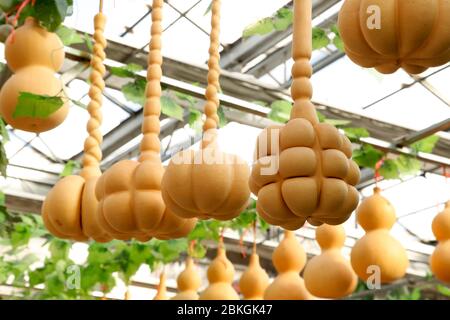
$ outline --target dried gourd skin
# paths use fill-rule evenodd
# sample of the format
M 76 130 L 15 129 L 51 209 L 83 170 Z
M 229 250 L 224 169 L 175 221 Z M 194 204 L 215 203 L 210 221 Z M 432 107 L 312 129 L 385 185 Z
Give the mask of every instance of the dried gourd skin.
M 248 267 L 241 277 L 239 284 L 240 290 L 246 300 L 264 300 L 264 293 L 268 286 L 270 280 L 268 275 L 265 270 L 261 267 L 258 254 L 254 251 L 250 257 L 250 262 Z
M 435 236 L 438 241 L 439 241 L 433 253 L 430 258 L 430 266 L 431 270 L 436 277 L 441 281 L 446 283 L 450 283 L 450 200 L 446 205 L 444 211 L 438 214 L 434 219 L 432 225 L 432 229 Z
M 172 300 L 198 300 L 199 298 L 198 291 L 201 284 L 201 280 L 196 267 L 191 257 L 188 257 L 186 261 L 186 265 L 184 270 L 180 274 L 177 279 L 178 289 L 179 290 L 178 294 L 173 297 Z

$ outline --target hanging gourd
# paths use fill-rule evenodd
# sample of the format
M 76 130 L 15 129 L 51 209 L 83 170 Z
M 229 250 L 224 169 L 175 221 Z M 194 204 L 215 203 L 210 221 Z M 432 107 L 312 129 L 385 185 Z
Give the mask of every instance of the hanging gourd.
M 360 205 L 357 211 L 357 221 L 367 233 L 356 242 L 351 251 L 351 264 L 358 277 L 365 281 L 372 276 L 377 277 L 379 272 L 379 278 L 381 283 L 389 283 L 401 278 L 404 276 L 409 265 L 407 254 L 401 243 L 391 236 L 389 231 L 393 226 L 396 220 L 395 210 L 388 200 L 380 194 L 380 189 L 376 187 L 373 195 L 365 199 Z
M 167 294 L 166 281 L 166 276 L 164 271 L 163 271 L 160 276 L 160 280 L 158 285 L 157 288 L 157 292 L 153 300 L 168 300 Z
M 292 70 L 293 81 L 291 91 L 294 104 L 289 122 L 285 125 L 271 126 L 265 129 L 258 138 L 255 162 L 249 183 L 251 191 L 258 197 L 257 204 L 258 213 L 270 224 L 277 225 L 289 230 L 295 230 L 303 226 L 306 221 L 314 225 L 326 224 L 337 225 L 346 221 L 359 202 L 358 193 L 354 187 L 358 182 L 360 175 L 358 166 L 351 160 L 352 150 L 350 140 L 331 125 L 319 122 L 315 108 L 311 101 L 312 91 L 310 80 L 312 69 L 310 62 L 312 47 L 311 0 L 294 0 L 293 53 L 294 64 Z
M 210 285 L 199 295 L 199 300 L 239 300 L 239 297 L 232 285 L 235 271 L 232 263 L 226 258 L 226 253 L 222 239 L 221 238 L 217 251 L 217 255 L 208 268 L 207 273 L 207 277 Z
M 203 127 L 204 133 L 200 151 L 187 150 L 180 152 L 172 158 L 164 175 L 162 185 L 162 194 L 165 202 L 169 209 L 179 216 L 185 218 L 199 217 L 203 219 L 212 218 L 220 220 L 229 220 L 239 215 L 247 205 L 250 194 L 247 183 L 249 174 L 248 165 L 236 155 L 222 153 L 217 145 L 217 128 L 219 121 L 217 110 L 220 104 L 218 97 L 220 68 L 219 59 L 220 0 L 214 0 L 212 4 L 212 15 L 211 22 L 212 28 L 210 38 L 208 84 L 206 91 L 206 101 L 205 108 L 206 120 Z
M 101 108 L 103 99 L 102 95 L 105 85 L 103 78 L 105 73 L 103 62 L 105 58 L 106 41 L 103 35 L 106 22 L 106 18 L 100 11 L 94 18 L 94 28 L 95 26 L 93 53 L 91 63 L 92 69 L 90 78 L 91 84 L 89 92 L 90 101 L 88 107 L 90 118 L 87 125 L 88 136 L 85 141 L 84 146 L 83 168 L 80 175 L 72 175 L 64 178 L 57 182 L 45 199 L 42 208 L 42 215 L 46 228 L 57 237 L 82 241 L 91 238 L 98 242 L 107 242 L 113 240 L 99 225 L 96 214 L 98 203 L 95 194 L 95 188 L 97 181 L 101 174 L 100 163 L 102 156 L 100 145 L 102 141 L 102 135 L 100 129 L 102 119 Z
M 161 87 L 160 82 L 162 74 L 161 64 L 162 66 L 161 43 L 162 29 L 161 25 L 163 0 L 153 0 L 152 15 L 151 39 L 148 57 L 149 61 L 146 92 L 146 99 L 143 112 L 144 116 L 142 127 L 143 136 L 140 149 L 141 153 L 138 161 L 128 160 L 120 161 L 107 170 L 100 178 L 96 187 L 96 194 L 99 201 L 98 217 L 101 227 L 117 239 L 128 239 L 132 237 L 145 239 L 152 236 L 161 239 L 177 238 L 186 236 L 195 226 L 196 219 L 182 219 L 172 213 L 165 205 L 161 195 L 161 181 L 164 171 L 160 156 L 160 142 L 159 138 L 160 128 L 159 118 L 161 111 Z
M 438 214 L 434 219 L 432 225 L 432 229 L 434 234 L 436 238 L 439 242 L 430 258 L 430 266 L 432 271 L 436 278 L 443 282 L 450 283 L 450 201 L 446 203 L 444 211 Z
M 272 261 L 278 273 L 277 277 L 274 280 L 267 288 L 264 294 L 264 300 L 309 300 L 314 298 L 308 291 L 305 286 L 304 281 L 300 276 L 300 273 L 305 265 L 307 257 L 305 251 L 296 238 L 294 232 L 285 230 L 284 238 L 273 252 Z
M 322 250 L 321 254 L 311 259 L 306 266 L 303 275 L 306 287 L 313 295 L 323 298 L 339 298 L 344 297 L 350 294 L 355 290 L 357 283 L 357 277 L 351 266 L 350 262 L 342 256 L 341 250 L 344 245 L 346 236 L 343 225 L 335 226 L 324 224 L 316 228 L 316 239 Z
M 175 300 L 198 300 L 199 296 L 198 291 L 201 284 L 201 280 L 194 263 L 193 259 L 189 256 L 188 256 L 185 264 L 185 268 L 180 274 L 177 279 L 178 290 L 178 294 L 171 299 Z
M 8 66 L 14 73 L 3 86 L 0 92 L 0 113 L 7 123 L 17 129 L 38 133 L 50 130 L 61 124 L 68 114 L 69 108 L 68 99 L 64 94 L 62 81 L 54 75 L 61 69 L 65 58 L 64 45 L 56 34 L 49 32 L 40 26 L 39 22 L 34 17 L 28 17 L 23 25 L 10 34 L 5 44 L 5 56 Z M 35 116 L 23 116 L 19 113 L 15 114 L 19 100 L 19 96 L 21 92 L 54 97 L 60 97 L 63 101 L 63 105 L 50 115 L 33 110 L 36 106 L 30 105 L 29 113 Z
M 435 67 L 446 64 L 450 59 L 450 2 L 446 0 L 417 0 L 413 1 L 395 0 L 346 0 L 339 13 L 338 24 L 341 36 L 344 43 L 346 53 L 353 62 L 365 68 L 376 68 L 379 72 L 387 74 L 392 73 L 401 68 L 412 74 L 418 74 L 431 67 Z
M 250 257 L 249 265 L 245 272 L 242 275 L 239 284 L 239 288 L 243 295 L 245 300 L 262 300 L 264 297 L 264 293 L 267 288 L 269 284 L 269 277 L 265 270 L 261 267 L 259 257 L 256 251 L 256 246 L 254 246 L 252 254 Z

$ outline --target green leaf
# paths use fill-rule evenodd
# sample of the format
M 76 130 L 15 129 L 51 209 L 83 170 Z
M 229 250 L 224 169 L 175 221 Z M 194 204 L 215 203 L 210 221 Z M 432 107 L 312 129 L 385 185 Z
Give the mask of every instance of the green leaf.
M 84 42 L 84 38 L 75 30 L 67 27 L 63 25 L 60 25 L 56 31 L 57 36 L 58 35 L 65 46 L 69 46 L 75 44 L 79 44 Z
M 183 93 L 175 91 L 175 95 L 177 98 L 177 99 L 188 102 L 192 108 L 193 108 L 198 101 L 198 100 L 190 95 Z
M 56 239 L 51 240 L 49 245 L 49 249 L 51 256 L 52 261 L 64 260 L 68 259 L 69 254 L 71 247 L 71 243 L 67 241 L 58 239 L 54 238 Z
M 400 177 L 400 173 L 396 161 L 391 159 L 386 159 L 383 163 L 379 170 L 379 174 L 385 178 L 383 179 L 399 179 Z
M 206 16 L 212 9 L 213 0 L 211 0 L 207 8 L 204 13 L 204 16 Z
M 6 123 L 3 118 L 0 118 L 0 134 L 3 143 L 7 143 L 8 142 L 10 138 L 9 139 L 9 134 L 6 128 Z
M 127 78 L 135 78 L 137 72 L 143 70 L 143 67 L 137 64 L 132 63 L 121 67 L 111 67 L 109 70 L 111 74 L 118 77 Z
M 334 24 L 331 28 L 331 30 L 334 34 L 333 43 L 336 47 L 339 50 L 343 52 L 345 51 L 345 47 L 339 31 L 337 26 L 335 25 Z
M 11 233 L 10 238 L 11 244 L 14 249 L 23 246 L 27 245 L 30 239 L 32 234 L 32 230 L 31 226 L 25 223 L 21 222 L 22 223 L 16 223 L 12 232 Z
M 64 104 L 62 98 L 57 96 L 39 95 L 27 92 L 19 92 L 18 102 L 16 108 L 13 114 L 13 118 L 24 117 L 29 117 L 40 118 L 44 119 L 47 118 L 61 108 Z
M 351 121 L 347 120 L 337 119 L 326 119 L 322 122 L 329 124 L 330 124 L 336 127 L 340 127 L 345 126 L 351 124 Z
M 275 30 L 280 31 L 286 30 L 291 24 L 292 26 L 293 18 L 293 13 L 292 9 L 285 8 L 281 8 L 281 9 L 277 11 L 276 15 L 273 21 L 274 26 Z
M 320 123 L 321 121 L 321 123 L 325 122 L 326 119 L 325 114 L 324 116 L 321 112 L 317 111 L 316 112 Z
M 370 134 L 367 129 L 363 128 L 346 127 L 348 128 L 343 128 L 344 132 L 351 142 L 359 142 L 360 139 L 370 137 Z
M 267 232 L 268 229 L 269 231 L 270 225 L 271 224 L 269 224 L 262 218 L 258 215 L 258 219 L 259 229 L 265 232 Z
M 420 171 L 422 166 L 420 161 L 412 157 L 403 155 L 401 155 L 396 159 L 396 163 L 400 176 L 401 177 L 406 176 L 417 175 Z
M 287 122 L 290 118 L 291 108 L 292 110 L 292 105 L 290 102 L 283 100 L 277 100 L 279 101 L 274 101 L 271 105 L 271 110 L 268 115 L 268 118 L 274 121 L 278 122 L 283 123 Z
M 384 154 L 380 151 L 369 145 L 365 144 L 364 144 L 358 149 L 354 150 L 353 155 L 353 160 L 361 167 L 372 168 L 374 169 L 378 161 L 381 160 Z
M 140 79 L 135 79 L 134 81 L 127 84 L 122 87 L 122 92 L 127 100 L 131 102 L 139 104 L 143 106 L 145 102 L 145 96 L 146 84 L 147 84 L 146 80 L 142 79 L 138 78 Z
M 325 47 L 329 45 L 330 41 L 327 34 L 325 30 L 317 27 L 314 27 L 312 31 L 312 44 L 313 50 L 317 50 Z
M 164 115 L 183 121 L 183 119 L 184 109 L 178 104 L 177 104 L 175 100 L 170 97 L 166 96 L 161 96 L 161 111 Z
M 46 28 L 51 32 L 55 32 L 64 20 L 67 15 L 71 14 L 72 10 L 72 1 L 62 0 L 40 0 L 35 2 L 33 16 L 37 18 L 45 28 Z
M 436 286 L 436 290 L 441 294 L 445 296 L 450 297 L 450 288 L 446 286 L 439 284 Z
M 85 33 L 84 36 L 84 43 L 85 43 L 88 50 L 88 51 L 92 53 L 93 51 L 93 44 L 91 36 L 87 33 Z
M 273 22 L 271 18 L 265 18 L 249 26 L 244 29 L 242 37 L 245 38 L 256 35 L 264 35 L 269 33 L 275 30 L 275 27 Z
M 201 132 L 202 128 L 202 113 L 196 109 L 190 108 L 189 110 L 189 114 L 188 121 L 190 128 L 194 130 L 198 133 Z
M 5 12 L 9 12 L 15 6 L 20 3 L 20 0 L 0 0 L 0 9 Z
M 219 117 L 219 128 L 221 128 L 227 125 L 228 121 L 225 114 L 224 110 L 222 106 L 219 106 L 218 110 L 217 108 L 217 113 Z
M 69 160 L 65 165 L 62 172 L 61 172 L 59 176 L 62 177 L 66 177 L 72 175 L 77 168 L 78 170 L 81 166 L 79 162 L 73 160 Z
M 207 250 L 205 246 L 198 242 L 196 242 L 191 252 L 191 256 L 194 258 L 198 259 L 202 259 L 206 256 Z
M 0 211 L 0 224 L 1 224 L 5 222 L 7 217 L 5 212 Z
M 0 141 L 0 172 L 2 176 L 6 178 L 7 176 L 7 167 L 9 162 L 7 157 L 5 148 L 4 147 L 4 142 L 2 141 Z
M 436 145 L 440 138 L 436 135 L 433 135 L 428 137 L 411 144 L 411 149 L 417 153 L 419 152 L 428 153 L 432 153 Z

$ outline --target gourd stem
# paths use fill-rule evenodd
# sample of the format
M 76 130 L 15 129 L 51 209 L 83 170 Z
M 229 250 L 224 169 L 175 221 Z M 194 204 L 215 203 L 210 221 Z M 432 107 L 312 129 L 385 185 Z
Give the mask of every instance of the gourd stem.
M 312 85 L 310 79 L 312 75 L 312 67 L 310 63 L 312 52 L 312 0 L 294 0 L 293 39 L 292 55 L 294 62 L 292 69 L 292 76 L 293 80 L 291 89 L 291 93 L 294 104 L 291 114 L 291 119 L 302 118 L 309 120 L 313 125 L 319 122 L 315 108 L 311 101 L 312 97 Z
M 211 19 L 210 46 L 209 49 L 208 72 L 207 86 L 205 95 L 206 101 L 204 109 L 206 117 L 203 127 L 203 132 L 205 133 L 211 130 L 213 136 L 208 136 L 208 139 L 203 139 L 202 144 L 202 148 L 206 147 L 209 144 L 215 139 L 215 131 L 218 127 L 219 119 L 217 112 L 220 105 L 218 94 L 220 90 L 220 85 L 219 81 L 220 75 L 220 67 L 219 63 L 220 59 L 219 48 L 220 44 L 219 40 L 220 30 L 220 16 L 221 0 L 213 0 L 211 10 L 212 14 Z
M 91 62 L 91 73 L 90 78 L 91 84 L 89 92 L 90 101 L 87 108 L 90 116 L 87 126 L 88 137 L 86 139 L 84 145 L 84 154 L 82 162 L 83 168 L 80 175 L 86 179 L 100 176 L 100 162 L 102 158 L 102 151 L 100 147 L 103 139 L 100 128 L 102 121 L 101 107 L 103 102 L 103 91 L 105 87 L 105 82 L 103 78 L 106 71 L 103 63 L 106 57 L 105 50 L 107 43 L 104 35 L 104 31 L 106 22 L 106 18 L 102 13 L 98 13 L 94 19 L 94 25 L 95 31 L 93 36 L 94 40 L 94 47 Z
M 144 118 L 142 125 L 142 132 L 143 136 L 140 147 L 141 154 L 138 161 L 140 161 L 160 159 L 160 142 L 159 138 L 160 130 L 160 125 L 161 101 L 160 103 L 161 93 L 162 61 L 161 47 L 162 29 L 161 23 L 162 19 L 163 0 L 153 0 L 152 11 L 151 42 L 150 40 L 148 59 L 147 82 L 145 103 L 143 109 Z
M 103 11 L 103 0 L 100 0 L 99 3 L 99 12 L 102 13 Z

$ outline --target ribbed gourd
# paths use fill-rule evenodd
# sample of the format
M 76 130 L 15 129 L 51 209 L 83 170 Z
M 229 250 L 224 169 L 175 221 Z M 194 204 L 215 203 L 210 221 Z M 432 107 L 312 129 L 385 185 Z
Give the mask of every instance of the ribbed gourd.
M 351 251 L 351 264 L 358 277 L 365 281 L 372 276 L 377 276 L 376 272 L 380 271 L 379 278 L 381 283 L 389 283 L 401 278 L 405 275 L 409 263 L 406 251 L 399 241 L 390 235 L 389 231 L 393 226 L 396 220 L 395 209 L 388 200 L 381 195 L 381 190 L 376 186 L 373 195 L 365 199 L 358 208 L 357 213 L 357 221 L 367 233 L 356 242 Z
M 236 155 L 221 152 L 217 143 L 217 128 L 219 121 L 217 110 L 220 104 L 218 97 L 220 86 L 219 82 L 220 70 L 219 62 L 220 0 L 213 0 L 212 5 L 211 31 L 208 68 L 208 83 L 205 96 L 206 102 L 204 109 L 206 119 L 203 128 L 203 137 L 200 150 L 185 150 L 177 154 L 172 158 L 164 175 L 162 185 L 162 194 L 167 207 L 180 217 L 187 218 L 197 217 L 204 219 L 213 218 L 219 220 L 229 220 L 239 215 L 247 205 L 250 195 L 248 184 L 249 170 L 247 164 Z
M 432 225 L 432 229 L 434 234 L 436 238 L 439 242 L 430 258 L 430 266 L 432 271 L 436 278 L 443 282 L 450 283 L 450 201 L 446 203 L 444 211 L 438 214 L 434 219 Z
M 293 55 L 292 82 L 291 93 L 294 103 L 289 121 L 284 125 L 268 126 L 258 137 L 256 152 L 256 161 L 253 167 L 249 183 L 252 193 L 257 196 L 257 212 L 269 223 L 290 230 L 296 230 L 304 225 L 306 221 L 315 226 L 325 223 L 333 225 L 341 224 L 347 220 L 359 202 L 358 193 L 354 186 L 359 182 L 360 174 L 358 165 L 350 159 L 352 155 L 352 147 L 349 139 L 330 124 L 319 122 L 315 107 L 311 101 L 312 95 L 312 87 L 310 79 L 312 72 L 310 61 L 312 49 L 312 22 L 312 0 L 294 0 L 293 46 Z
M 96 188 L 96 195 L 99 201 L 98 217 L 101 227 L 115 238 L 122 240 L 133 238 L 143 241 L 148 241 L 152 236 L 161 239 L 170 239 L 184 237 L 192 230 L 196 223 L 196 219 L 183 219 L 175 215 L 166 206 L 161 195 L 161 182 L 164 171 L 160 156 L 160 144 L 159 135 L 160 131 L 161 93 L 162 61 L 161 46 L 162 28 L 161 24 L 162 16 L 163 0 L 153 0 L 152 15 L 151 39 L 148 57 L 149 62 L 147 78 L 146 96 L 143 111 L 144 117 L 142 125 L 142 132 L 143 136 L 140 148 L 141 153 L 138 161 L 128 160 L 120 161 L 105 171 L 98 181 Z M 189 189 L 185 184 L 183 188 Z
M 239 297 L 232 285 L 235 271 L 233 264 L 228 260 L 224 246 L 222 241 L 221 241 L 217 250 L 217 256 L 210 264 L 207 271 L 207 277 L 210 285 L 199 295 L 199 300 L 239 300 Z
M 90 118 L 87 125 L 88 136 L 85 141 L 84 146 L 83 168 L 80 175 L 72 175 L 59 180 L 48 194 L 42 206 L 42 215 L 46 228 L 56 237 L 81 241 L 91 238 L 98 242 L 110 242 L 113 238 L 99 227 L 96 214 L 98 203 L 95 194 L 96 183 L 101 174 L 100 163 L 102 156 L 100 145 L 102 141 L 102 134 L 100 128 L 102 120 L 101 108 L 103 100 L 102 93 L 105 87 L 104 77 L 105 69 L 103 63 L 105 56 L 106 41 L 103 35 L 107 18 L 101 12 L 94 17 L 94 28 L 95 26 L 93 53 L 91 63 L 91 74 L 90 78 L 91 84 L 89 92 L 90 101 L 88 107 Z
M 166 282 L 166 277 L 165 272 L 162 272 L 160 276 L 160 280 L 157 288 L 157 292 L 153 300 L 168 300 Z
M 177 279 L 178 290 L 178 294 L 173 297 L 172 300 L 198 300 L 199 297 L 198 292 L 201 284 L 201 280 L 196 267 L 192 258 L 188 257 L 185 264 L 185 268 L 180 274 Z
M 347 56 L 358 65 L 367 68 L 376 68 L 379 72 L 387 74 L 392 73 L 401 68 L 412 74 L 418 74 L 431 67 L 435 67 L 446 64 L 450 59 L 450 1 L 444 0 L 346 0 L 339 13 L 338 24 Z
M 350 261 L 344 258 L 341 252 L 346 237 L 343 225 L 335 226 L 324 224 L 316 228 L 316 239 L 322 250 L 321 254 L 311 259 L 306 266 L 303 275 L 306 287 L 313 295 L 322 298 L 341 298 L 350 294 L 355 290 L 357 283 L 357 276 L 351 266 Z
M 306 254 L 303 248 L 297 240 L 294 232 L 286 230 L 285 233 L 284 238 L 273 252 L 272 260 L 278 275 L 267 288 L 264 294 L 264 300 L 307 300 L 314 299 L 311 293 L 309 293 L 305 286 L 304 281 L 301 277 L 300 274 L 305 265 L 307 258 Z
M 260 262 L 259 256 L 256 251 L 255 246 L 250 257 L 250 261 L 248 267 L 242 275 L 239 282 L 239 288 L 243 295 L 245 300 L 264 300 L 264 293 L 268 286 L 270 281 L 269 277 L 266 271 L 261 267 Z
M 5 45 L 5 56 L 8 66 L 14 73 L 3 86 L 0 92 L 0 113 L 7 123 L 17 129 L 38 133 L 50 130 L 61 124 L 67 116 L 69 111 L 69 105 L 68 100 L 63 91 L 63 85 L 60 79 L 56 77 L 56 72 L 60 70 L 63 64 L 65 56 L 63 44 L 57 35 L 42 28 L 37 20 L 32 17 L 28 17 L 23 25 L 9 35 Z M 29 114 L 35 114 L 34 116 L 15 114 L 20 92 L 25 92 L 38 95 L 57 96 L 63 100 L 63 105 L 57 110 L 48 116 L 34 110 L 35 106 L 31 105 Z

